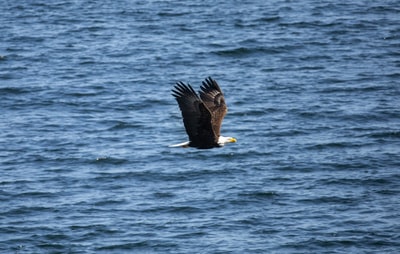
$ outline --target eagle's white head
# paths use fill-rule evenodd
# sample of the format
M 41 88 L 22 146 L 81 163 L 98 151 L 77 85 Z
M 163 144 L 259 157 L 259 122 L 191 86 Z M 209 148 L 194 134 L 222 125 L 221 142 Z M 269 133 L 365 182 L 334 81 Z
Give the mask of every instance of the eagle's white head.
M 219 136 L 218 143 L 219 146 L 223 146 L 227 143 L 234 143 L 238 141 L 235 138 L 231 137 L 229 137 Z

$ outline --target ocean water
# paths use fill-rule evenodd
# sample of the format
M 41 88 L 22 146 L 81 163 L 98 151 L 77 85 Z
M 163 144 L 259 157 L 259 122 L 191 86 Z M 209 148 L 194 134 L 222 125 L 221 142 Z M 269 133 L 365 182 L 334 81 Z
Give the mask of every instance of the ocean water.
M 400 1 L 376 1 L 327 2 L 314 0 L 232 1 L 69 1 L 18 0 L 0 2 L 0 253 L 387 253 L 400 252 Z M 208 75 L 217 80 L 224 91 L 229 110 L 222 127 L 222 135 L 236 137 L 238 142 L 221 148 L 206 150 L 171 148 L 167 146 L 187 140 L 178 107 L 170 91 L 176 81 L 190 82 L 196 89 Z

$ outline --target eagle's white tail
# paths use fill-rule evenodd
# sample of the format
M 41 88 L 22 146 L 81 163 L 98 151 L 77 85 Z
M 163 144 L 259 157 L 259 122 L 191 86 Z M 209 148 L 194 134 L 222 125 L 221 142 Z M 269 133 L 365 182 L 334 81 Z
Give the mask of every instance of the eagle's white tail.
M 189 147 L 189 141 L 187 141 L 182 143 L 171 145 L 168 146 L 170 147 L 185 147 L 183 148 Z

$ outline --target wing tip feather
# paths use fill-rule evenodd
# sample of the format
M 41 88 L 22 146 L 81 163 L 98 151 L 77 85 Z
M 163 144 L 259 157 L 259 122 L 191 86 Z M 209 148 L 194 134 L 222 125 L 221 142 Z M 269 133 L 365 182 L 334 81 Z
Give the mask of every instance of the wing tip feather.
M 172 94 L 175 98 L 179 98 L 187 96 L 193 96 L 198 99 L 199 97 L 198 95 L 193 88 L 189 83 L 185 84 L 184 82 L 180 81 L 178 81 L 172 90 Z
M 221 89 L 218 84 L 217 81 L 210 76 L 203 81 L 202 82 L 202 86 L 200 87 L 201 89 L 204 93 L 208 93 L 214 90 L 215 90 L 223 94 Z

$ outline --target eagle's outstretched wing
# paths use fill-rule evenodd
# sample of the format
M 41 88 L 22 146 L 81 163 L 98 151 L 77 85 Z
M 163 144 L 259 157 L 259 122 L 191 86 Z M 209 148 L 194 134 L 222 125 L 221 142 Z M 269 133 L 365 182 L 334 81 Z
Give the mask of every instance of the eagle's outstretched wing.
M 212 123 L 214 118 L 213 112 L 209 110 L 207 103 L 200 98 L 189 84 L 185 84 L 182 82 L 178 82 L 174 87 L 172 94 L 176 99 L 182 114 L 184 125 L 190 141 L 190 146 L 201 148 L 209 148 L 214 146 L 218 142 L 219 132 L 219 127 L 218 130 L 218 136 L 216 133 Z M 211 97 L 211 94 L 206 98 Z
M 223 119 L 227 112 L 227 108 L 223 94 L 218 84 L 215 80 L 210 77 L 208 77 L 202 84 L 200 93 L 200 97 L 210 112 L 211 114 L 211 124 L 216 136 L 219 137 L 220 135 L 220 131 Z

